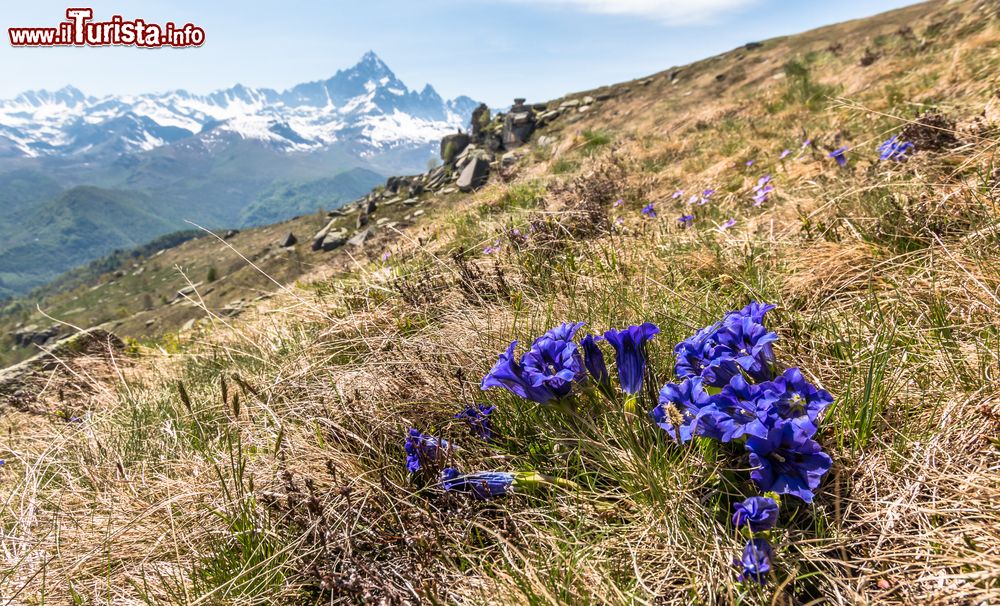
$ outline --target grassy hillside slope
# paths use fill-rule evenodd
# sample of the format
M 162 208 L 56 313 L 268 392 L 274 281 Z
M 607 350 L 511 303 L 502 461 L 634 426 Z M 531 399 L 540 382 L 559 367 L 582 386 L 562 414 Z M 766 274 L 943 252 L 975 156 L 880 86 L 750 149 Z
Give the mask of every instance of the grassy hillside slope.
M 933 2 L 740 49 L 634 82 L 569 97 L 611 97 L 560 119 L 519 152 L 519 160 L 478 193 L 441 198 L 365 245 L 316 258 L 310 273 L 235 320 L 206 305 L 203 324 L 107 359 L 87 359 L 38 378 L 30 404 L 18 403 L 0 418 L 9 438 L 0 449 L 0 540 L 6 571 L 0 575 L 0 594 L 17 603 L 297 604 L 398 603 L 551 604 L 985 604 L 1000 602 L 1000 402 L 995 384 L 1000 368 L 1000 177 L 994 160 L 1000 138 L 1000 16 L 995 2 Z M 661 386 L 674 382 L 675 344 L 753 300 L 774 303 L 764 323 L 776 333 L 777 371 L 794 366 L 835 400 L 819 419 L 816 439 L 834 461 L 811 502 L 783 497 L 768 585 L 738 581 L 733 562 L 747 541 L 731 523 L 732 504 L 757 492 L 743 448 L 700 437 L 679 445 L 647 417 Z M 642 389 L 631 399 L 618 389 L 615 369 L 607 392 L 585 383 L 564 401 L 540 405 L 479 384 L 514 338 L 520 355 L 536 336 L 563 322 L 586 322 L 580 335 L 647 322 L 657 324 Z M 442 488 L 436 467 L 545 474 L 519 483 L 514 494 L 485 502 Z M 412 426 L 459 446 L 409 474 L 403 439 Z M 454 415 L 473 402 L 492 405 L 489 440 Z M 878 146 L 895 133 L 916 146 L 903 161 L 879 160 Z M 195 240 L 162 255 L 209 250 Z M 754 189 L 769 174 L 773 191 Z M 829 154 L 845 147 L 843 167 Z M 614 352 L 600 343 L 613 370 Z

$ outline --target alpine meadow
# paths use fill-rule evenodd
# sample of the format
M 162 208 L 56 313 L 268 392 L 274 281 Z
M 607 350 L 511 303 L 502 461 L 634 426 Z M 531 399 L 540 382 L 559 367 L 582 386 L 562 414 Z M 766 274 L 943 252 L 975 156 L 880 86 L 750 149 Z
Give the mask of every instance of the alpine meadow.
M 234 604 L 1000 605 L 1000 4 L 994 0 L 935 0 L 871 17 L 759 42 L 650 76 L 548 100 L 520 99 L 504 109 L 407 90 L 409 102 L 434 105 L 408 149 L 379 141 L 370 163 L 269 161 L 274 179 L 232 197 L 228 230 L 156 215 L 133 192 L 79 185 L 65 191 L 27 171 L 0 178 L 34 218 L 23 227 L 92 232 L 96 213 L 116 213 L 121 225 L 58 279 L 0 302 L 0 372 L 0 595 L 9 605 Z M 238 162 L 206 148 L 214 172 Z M 391 74 L 372 52 L 359 65 Z M 190 191 L 212 191 L 216 185 L 191 179 Z M 429 144 L 438 161 L 421 159 Z M 59 267 L 74 265 L 55 250 Z

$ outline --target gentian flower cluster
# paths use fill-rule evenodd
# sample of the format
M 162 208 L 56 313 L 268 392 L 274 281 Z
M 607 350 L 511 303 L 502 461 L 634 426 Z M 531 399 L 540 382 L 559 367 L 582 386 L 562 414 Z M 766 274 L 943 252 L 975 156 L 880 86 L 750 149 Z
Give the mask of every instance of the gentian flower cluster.
M 498 386 L 524 399 L 541 404 L 570 397 L 576 387 L 592 382 L 605 391 L 610 390 L 610 374 L 598 341 L 605 340 L 614 350 L 619 382 L 624 393 L 634 395 L 641 390 L 647 363 L 646 343 L 661 331 L 656 325 L 649 323 L 605 331 L 604 335 L 586 335 L 578 344 L 573 340 L 583 323 L 565 323 L 550 330 L 535 340 L 529 350 L 515 361 L 516 341 L 512 342 L 483 380 L 481 386 L 483 390 Z
M 898 135 L 893 136 L 879 146 L 880 160 L 884 161 L 889 160 L 901 161 L 906 158 L 906 154 L 914 149 L 913 143 L 906 141 L 900 141 Z
M 764 325 L 764 318 L 774 305 L 755 302 L 738 311 L 730 312 L 720 321 L 703 329 L 676 345 L 675 375 L 678 382 L 665 385 L 660 391 L 658 404 L 649 414 L 653 421 L 675 440 L 683 442 L 699 437 L 730 443 L 741 443 L 747 452 L 751 468 L 751 479 L 761 491 L 769 494 L 794 496 L 809 504 L 833 461 L 815 440 L 820 415 L 834 400 L 829 393 L 810 384 L 796 367 L 777 374 L 773 345 L 778 336 Z M 732 524 L 739 528 L 746 527 L 752 532 L 768 531 L 778 518 L 778 507 L 774 497 L 750 497 L 736 506 Z M 772 549 L 766 539 L 752 538 L 740 563 L 743 567 L 741 578 L 763 581 L 771 567 Z

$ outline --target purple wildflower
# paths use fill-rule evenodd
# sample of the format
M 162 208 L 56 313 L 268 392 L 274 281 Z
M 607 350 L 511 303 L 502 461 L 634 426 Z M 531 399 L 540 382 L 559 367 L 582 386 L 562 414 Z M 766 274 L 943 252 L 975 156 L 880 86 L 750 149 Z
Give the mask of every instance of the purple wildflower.
M 621 206 L 624 202 L 625 201 L 621 198 L 620 198 L 616 200 L 616 201 L 613 205 L 614 207 L 618 207 Z
M 848 162 L 847 160 L 846 153 L 850 148 L 847 147 L 841 147 L 828 154 L 828 156 L 834 159 L 840 167 L 846 167 Z
M 486 471 L 463 474 L 456 469 L 449 467 L 441 471 L 441 483 L 444 490 L 451 492 L 461 492 L 469 494 L 478 500 L 486 500 L 505 495 L 512 492 L 515 479 L 515 474 L 507 472 Z
M 425 465 L 436 466 L 451 451 L 457 449 L 447 441 L 421 432 L 415 428 L 410 427 L 404 446 L 407 456 L 407 468 L 412 474 L 418 471 Z
M 653 421 L 674 439 L 685 442 L 698 435 L 716 438 L 721 437 L 716 423 L 724 416 L 714 407 L 712 398 L 705 389 L 703 381 L 699 376 L 683 380 L 680 384 L 665 384 L 659 392 L 658 405 L 648 413 Z
M 492 387 L 502 387 L 520 397 L 543 405 L 555 397 L 554 392 L 546 385 L 535 385 L 532 377 L 528 377 L 521 361 L 515 360 L 514 353 L 517 341 L 513 341 L 505 352 L 500 355 L 498 361 L 482 381 L 481 388 L 486 390 Z
M 783 374 L 772 381 L 761 386 L 771 403 L 772 410 L 779 418 L 793 420 L 797 422 L 807 422 L 815 425 L 818 417 L 833 401 L 833 397 L 826 391 L 815 387 L 806 380 L 798 368 L 789 368 Z
M 769 530 L 775 526 L 779 513 L 778 505 L 771 497 L 754 496 L 734 504 L 734 513 L 732 517 L 732 522 L 735 527 L 740 528 L 748 525 L 751 532 L 761 532 Z
M 723 320 L 722 326 L 715 336 L 718 345 L 714 352 L 715 356 L 733 360 L 749 376 L 757 381 L 765 381 L 771 379 L 771 366 L 774 361 L 772 343 L 777 340 L 777 334 L 768 330 L 760 323 L 747 316 L 731 314 Z
M 603 334 L 605 339 L 616 351 L 616 365 L 620 383 L 624 392 L 630 394 L 637 394 L 641 389 L 646 366 L 646 342 L 661 332 L 656 325 L 647 322 L 640 325 L 634 325 L 622 330 L 611 329 Z
M 682 215 L 678 220 L 682 227 L 686 227 L 690 225 L 690 223 L 695 219 L 694 215 Z
M 654 207 L 654 203 L 650 203 L 641 210 L 641 214 L 653 218 L 657 217 Z
M 740 581 L 753 580 L 762 585 L 766 584 L 768 576 L 772 569 L 772 562 L 774 555 L 773 549 L 768 541 L 762 538 L 754 538 L 749 541 L 744 549 L 741 559 L 733 563 L 742 569 L 741 573 L 738 578 Z
M 726 416 L 717 423 L 721 433 L 719 439 L 723 442 L 730 442 L 750 435 L 765 439 L 768 434 L 768 422 L 771 409 L 771 401 L 767 398 L 760 385 L 748 383 L 742 374 L 734 374 L 721 392 L 712 398 L 717 409 Z
M 752 468 L 751 477 L 762 491 L 796 496 L 807 503 L 812 503 L 815 490 L 832 465 L 832 460 L 812 438 L 816 431 L 816 427 L 808 423 L 797 423 L 786 420 L 776 420 L 765 439 L 749 436 L 746 443 Z
M 748 167 L 752 167 L 755 161 L 754 159 L 749 159 L 751 160 L 746 161 L 745 166 Z
M 463 411 L 455 415 L 456 418 L 467 422 L 470 428 L 472 434 L 481 438 L 486 441 L 492 440 L 492 429 L 489 417 L 495 410 L 495 406 L 489 406 L 482 404 L 468 405 Z
M 881 161 L 890 160 L 901 161 L 906 159 L 906 154 L 915 148 L 911 142 L 905 141 L 900 141 L 898 135 L 893 136 L 879 146 L 880 158 Z
M 593 335 L 587 335 L 580 341 L 584 352 L 584 362 L 589 374 L 598 385 L 607 386 L 610 384 L 610 378 L 603 354 L 597 343 L 602 337 Z
M 686 193 L 683 189 L 678 189 L 673 193 L 671 197 L 675 200 L 681 197 Z
M 734 226 L 735 226 L 736 222 L 735 218 L 730 218 L 718 227 L 718 231 L 725 231 Z
M 781 153 L 779 157 L 779 160 L 783 160 L 788 157 L 791 153 L 792 152 L 788 149 L 784 149 Z

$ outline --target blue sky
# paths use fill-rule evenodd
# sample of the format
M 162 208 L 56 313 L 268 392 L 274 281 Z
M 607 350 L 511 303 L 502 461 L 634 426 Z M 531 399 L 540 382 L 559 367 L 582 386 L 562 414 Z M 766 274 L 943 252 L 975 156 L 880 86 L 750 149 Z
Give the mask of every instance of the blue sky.
M 906 0 L 839 0 L 835 2 L 804 2 L 800 0 L 707 0 L 683 2 L 664 0 L 377 0 L 314 2 L 293 0 L 246 2 L 194 0 L 109 1 L 71 2 L 69 6 L 92 6 L 97 21 L 118 13 L 127 19 L 141 18 L 151 22 L 192 22 L 206 29 L 207 43 L 199 49 L 77 48 L 11 48 L 6 33 L 8 27 L 55 25 L 64 15 L 67 3 L 48 0 L 6 0 L 0 13 L 3 36 L 0 46 L 0 97 L 7 98 L 27 89 L 54 89 L 71 84 L 90 94 L 158 92 L 178 88 L 201 93 L 236 84 L 282 89 L 300 82 L 323 79 L 356 62 L 365 51 L 374 50 L 411 89 L 431 83 L 445 98 L 465 94 L 499 107 L 519 95 L 536 101 L 646 75 L 722 52 L 750 41 L 788 34 L 913 4 Z

